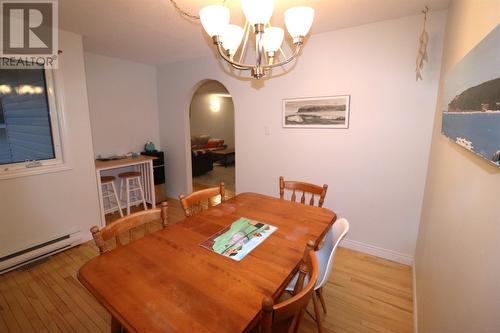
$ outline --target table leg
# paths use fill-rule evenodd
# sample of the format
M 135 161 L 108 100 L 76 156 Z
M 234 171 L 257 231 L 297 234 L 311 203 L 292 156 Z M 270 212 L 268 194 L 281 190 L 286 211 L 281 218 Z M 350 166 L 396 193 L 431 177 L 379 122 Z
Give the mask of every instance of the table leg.
M 153 210 L 155 208 L 156 208 L 155 186 L 154 181 L 154 175 L 153 162 L 151 161 L 149 161 L 149 172 L 150 190 L 151 194 L 150 192 L 152 202 L 151 202 Z
M 105 218 L 104 208 L 103 197 L 101 182 L 101 174 L 100 170 L 97 170 L 96 172 L 97 184 L 99 200 L 100 211 L 101 219 L 100 226 L 103 227 L 106 225 Z

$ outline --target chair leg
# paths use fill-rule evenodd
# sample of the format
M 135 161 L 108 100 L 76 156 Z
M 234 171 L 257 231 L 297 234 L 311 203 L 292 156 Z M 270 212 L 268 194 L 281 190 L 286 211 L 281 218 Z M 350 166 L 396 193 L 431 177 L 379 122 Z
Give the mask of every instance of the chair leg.
M 123 213 L 121 207 L 120 201 L 117 194 L 116 188 L 114 182 L 111 183 L 111 184 L 114 196 L 115 199 L 117 204 L 120 216 L 123 217 Z
M 121 202 L 123 202 L 125 197 L 124 196 L 124 181 L 122 177 L 120 180 L 119 189 L 120 193 L 119 194 L 119 199 L 120 197 Z
M 316 293 L 313 293 L 312 296 L 314 309 L 316 322 L 318 330 L 318 333 L 322 333 L 321 319 L 321 315 L 319 310 L 317 297 Z
M 298 333 L 302 320 L 303 316 L 304 310 L 301 310 L 297 316 L 296 323 L 295 321 L 295 326 L 290 330 L 287 332 Z
M 103 211 L 106 211 L 106 199 L 105 197 L 107 189 L 107 184 L 101 184 L 101 195 L 102 193 L 100 200 L 101 198 L 101 202 Z
M 121 333 L 122 331 L 122 327 L 120 323 L 113 317 L 111 317 L 111 333 Z
M 326 315 L 327 311 L 326 304 L 323 295 L 323 286 L 316 291 L 322 306 L 323 310 L 323 311 Z
M 130 213 L 130 183 L 129 179 L 127 179 L 125 180 L 126 192 L 126 206 L 127 216 L 130 215 L 131 211 Z
M 143 206 L 144 210 L 147 210 L 147 206 L 146 204 L 144 192 L 141 182 L 140 178 L 137 178 L 138 186 L 141 194 Z
M 106 195 L 110 195 L 112 190 L 110 187 L 111 187 L 111 184 L 107 183 L 105 186 L 105 189 Z M 111 209 L 113 205 L 111 197 L 108 197 L 106 198 L 109 209 Z

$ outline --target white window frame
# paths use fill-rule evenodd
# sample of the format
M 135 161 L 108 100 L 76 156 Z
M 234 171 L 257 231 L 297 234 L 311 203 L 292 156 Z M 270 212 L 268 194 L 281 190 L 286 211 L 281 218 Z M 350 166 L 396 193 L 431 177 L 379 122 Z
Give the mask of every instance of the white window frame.
M 66 157 L 67 147 L 62 143 L 66 142 L 65 137 L 64 115 L 62 111 L 62 83 L 55 70 L 49 69 L 44 69 L 45 75 L 49 113 L 51 125 L 52 138 L 54 153 L 55 157 L 53 159 L 41 160 L 34 162 L 20 162 L 0 165 L 0 180 L 33 175 L 62 171 L 71 169 Z

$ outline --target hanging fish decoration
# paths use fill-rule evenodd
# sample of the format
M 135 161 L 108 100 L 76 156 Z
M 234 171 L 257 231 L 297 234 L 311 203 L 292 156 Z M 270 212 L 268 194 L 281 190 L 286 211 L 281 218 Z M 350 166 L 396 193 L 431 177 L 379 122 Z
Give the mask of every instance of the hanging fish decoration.
M 423 80 L 422 74 L 422 70 L 424 65 L 424 61 L 428 61 L 427 45 L 429 37 L 426 28 L 427 14 L 429 10 L 427 5 L 422 12 L 424 15 L 424 23 L 422 32 L 419 39 L 419 47 L 416 62 L 416 81 Z

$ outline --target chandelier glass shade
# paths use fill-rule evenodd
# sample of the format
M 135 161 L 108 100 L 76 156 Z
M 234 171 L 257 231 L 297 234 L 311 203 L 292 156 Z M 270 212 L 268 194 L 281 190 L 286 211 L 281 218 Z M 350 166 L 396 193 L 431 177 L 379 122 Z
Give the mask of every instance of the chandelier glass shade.
M 216 35 L 221 36 L 225 29 L 229 25 L 230 17 L 230 13 L 228 8 L 220 5 L 209 5 L 201 9 L 199 14 L 201 22 L 205 30 L 211 37 Z
M 199 14 L 202 25 L 206 32 L 212 39 L 221 57 L 237 70 L 250 70 L 253 77 L 259 79 L 274 67 L 285 65 L 297 57 L 314 20 L 314 9 L 310 7 L 300 6 L 287 9 L 284 14 L 286 28 L 292 39 L 293 48 L 291 56 L 286 57 L 281 47 L 286 33 L 282 28 L 270 26 L 270 21 L 274 8 L 274 0 L 241 0 L 242 9 L 246 19 L 245 27 L 241 27 L 230 23 L 230 13 L 228 8 L 222 5 L 210 5 L 202 8 Z M 255 51 L 256 59 L 255 64 L 246 64 L 242 63 L 248 45 L 248 41 L 251 30 L 255 38 Z M 235 60 L 236 54 L 241 47 L 239 60 Z M 281 55 L 282 59 L 277 61 Z
M 240 45 L 244 35 L 244 29 L 237 25 L 229 24 L 223 32 L 222 37 L 222 43 L 229 54 L 234 55 L 237 51 Z
M 274 7 L 274 0 L 241 0 L 241 4 L 243 12 L 248 22 L 252 25 L 269 22 L 270 19 L 273 13 Z

